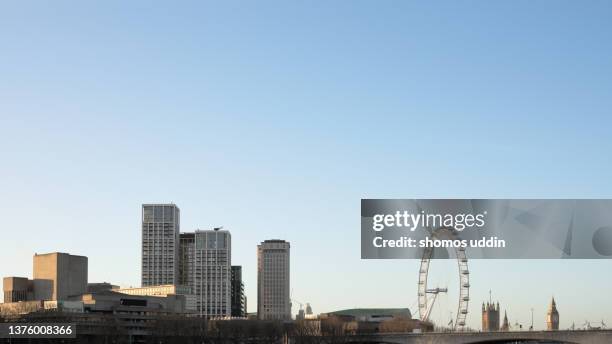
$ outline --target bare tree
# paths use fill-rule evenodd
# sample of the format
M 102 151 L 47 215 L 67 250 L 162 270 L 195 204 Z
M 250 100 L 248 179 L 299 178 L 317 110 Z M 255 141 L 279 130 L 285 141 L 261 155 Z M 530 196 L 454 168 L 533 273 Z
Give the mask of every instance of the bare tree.
M 318 320 L 300 320 L 295 322 L 288 332 L 293 344 L 320 344 L 324 343 L 324 338 L 322 334 L 321 327 L 321 321 L 317 319 Z

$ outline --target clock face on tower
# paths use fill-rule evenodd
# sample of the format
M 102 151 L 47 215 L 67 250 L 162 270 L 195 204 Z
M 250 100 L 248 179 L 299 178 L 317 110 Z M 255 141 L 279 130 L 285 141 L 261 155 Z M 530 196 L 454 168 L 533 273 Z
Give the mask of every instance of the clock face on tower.
M 558 329 L 559 316 L 558 313 L 550 313 L 546 315 L 546 320 L 549 329 Z

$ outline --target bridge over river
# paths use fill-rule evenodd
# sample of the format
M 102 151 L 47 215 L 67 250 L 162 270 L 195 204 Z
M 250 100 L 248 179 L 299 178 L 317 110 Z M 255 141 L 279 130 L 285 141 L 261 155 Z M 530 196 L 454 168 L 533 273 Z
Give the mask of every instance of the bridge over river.
M 612 330 L 564 330 L 560 331 L 515 331 L 509 332 L 464 332 L 430 333 L 417 334 L 407 333 L 385 333 L 361 335 L 352 336 L 348 338 L 348 343 L 373 344 L 445 344 L 500 343 L 556 343 L 579 344 L 607 344 L 612 343 Z

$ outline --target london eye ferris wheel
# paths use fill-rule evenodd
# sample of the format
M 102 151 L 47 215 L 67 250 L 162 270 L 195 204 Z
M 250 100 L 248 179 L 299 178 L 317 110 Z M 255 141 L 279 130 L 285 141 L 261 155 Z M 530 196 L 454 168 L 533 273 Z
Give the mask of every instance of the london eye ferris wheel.
M 420 317 L 422 321 L 428 321 L 434 304 L 438 294 L 447 292 L 447 288 L 440 288 L 428 289 L 428 276 L 432 260 L 435 260 L 434 251 L 435 247 L 426 247 L 424 249 L 420 264 L 418 286 L 418 300 Z M 459 278 L 459 297 L 455 321 L 452 326 L 453 330 L 458 331 L 464 330 L 468 313 L 469 293 L 469 276 L 468 261 L 464 247 L 454 247 L 454 252 L 457 261 Z M 431 237 L 441 239 L 453 239 L 452 230 L 445 228 L 441 228 L 431 231 Z

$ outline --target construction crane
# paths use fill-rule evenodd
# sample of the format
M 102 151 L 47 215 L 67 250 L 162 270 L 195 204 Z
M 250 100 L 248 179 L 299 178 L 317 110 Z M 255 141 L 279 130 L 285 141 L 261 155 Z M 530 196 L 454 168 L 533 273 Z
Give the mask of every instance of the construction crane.
M 299 314 L 303 313 L 303 303 L 293 298 L 293 289 L 291 289 L 290 294 L 290 298 L 291 304 L 296 303 L 300 305 L 299 311 L 298 315 Z
M 296 303 L 300 305 L 299 310 L 296 318 L 299 320 L 305 318 L 306 313 L 304 309 L 304 303 L 301 302 L 295 299 L 291 299 L 292 303 Z M 305 303 L 306 305 L 306 310 L 308 310 L 310 309 L 310 305 L 309 303 Z
M 297 300 L 293 299 L 291 299 L 292 303 L 296 303 L 299 304 L 300 308 L 298 309 L 302 310 L 304 305 L 305 304 Z
M 435 302 L 439 293 L 446 293 L 448 292 L 448 288 L 437 288 L 433 289 L 427 289 L 426 292 L 428 294 L 432 294 L 433 296 L 431 300 L 431 303 L 428 303 L 428 307 L 426 311 L 425 316 L 421 320 L 424 322 L 428 321 L 430 315 L 433 308 Z

